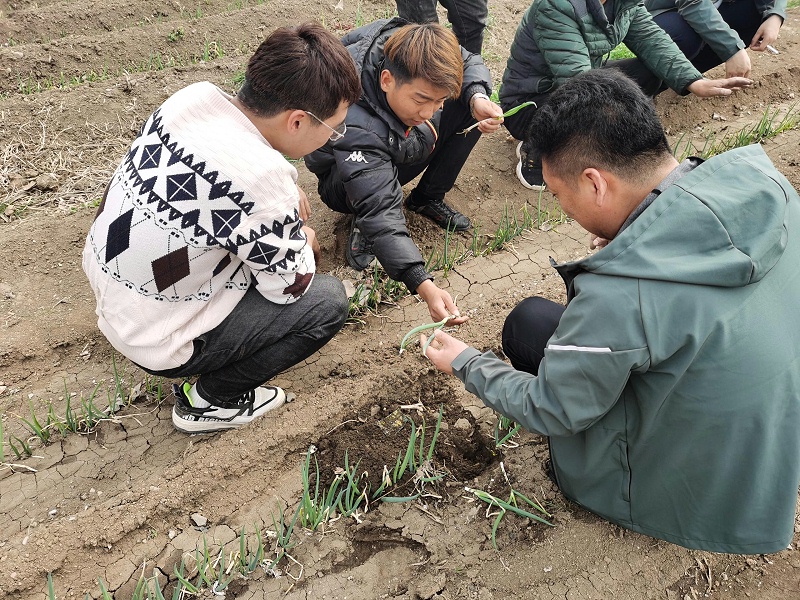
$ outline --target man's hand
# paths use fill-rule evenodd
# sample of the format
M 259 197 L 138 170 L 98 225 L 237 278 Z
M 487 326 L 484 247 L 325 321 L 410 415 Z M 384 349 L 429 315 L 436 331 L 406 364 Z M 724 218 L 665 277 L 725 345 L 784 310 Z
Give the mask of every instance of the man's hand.
M 311 208 L 310 203 L 304 191 L 298 186 L 296 186 L 299 196 L 299 214 L 300 218 L 305 224 L 310 219 L 311 213 Z
M 444 332 L 440 330 L 436 330 L 434 334 L 435 336 L 425 353 L 426 357 L 429 358 L 436 368 L 443 372 L 451 375 L 453 374 L 452 363 L 459 354 L 469 347 L 466 344 Z M 420 344 L 422 348 L 427 341 L 427 337 L 421 334 L 420 339 Z
M 320 261 L 321 251 L 315 232 L 311 227 L 303 225 L 302 230 L 305 234 L 308 242 L 312 250 L 316 264 L 319 264 Z
M 601 249 L 608 245 L 609 241 L 608 239 L 598 236 L 590 235 L 590 244 L 589 246 L 590 250 Z
M 417 287 L 416 293 L 421 296 L 426 303 L 432 318 L 435 323 L 450 315 L 456 316 L 448 322 L 447 325 L 456 325 L 464 322 L 469 318 L 460 316 L 460 312 L 448 292 L 439 288 L 430 280 L 426 280 Z
M 735 90 L 750 87 L 753 83 L 751 79 L 740 77 L 733 77 L 724 79 L 699 79 L 690 84 L 687 89 L 692 93 L 700 97 L 728 96 Z
M 726 76 L 727 78 L 738 77 L 749 77 L 751 70 L 751 62 L 746 49 L 741 49 L 728 59 L 725 63 Z
M 471 107 L 472 115 L 476 121 L 479 121 L 478 128 L 482 133 L 491 133 L 497 131 L 503 123 L 502 117 L 503 112 L 500 106 L 483 97 L 475 96 L 471 102 Z
M 778 38 L 780 29 L 783 23 L 783 19 L 779 16 L 774 14 L 764 20 L 752 39 L 750 44 L 750 48 L 755 51 L 763 51 Z

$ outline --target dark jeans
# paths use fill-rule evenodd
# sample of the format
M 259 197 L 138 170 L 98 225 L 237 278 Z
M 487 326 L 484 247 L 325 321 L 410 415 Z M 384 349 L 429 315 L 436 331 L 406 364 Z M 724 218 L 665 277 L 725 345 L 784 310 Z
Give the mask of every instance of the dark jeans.
M 675 9 L 655 16 L 654 21 L 670 36 L 682 52 L 701 73 L 705 72 L 725 62 L 731 57 L 720 57 L 710 48 Z M 737 33 L 747 47 L 763 21 L 762 17 L 753 0 L 729 0 L 724 2 L 719 6 L 718 11 L 725 22 Z
M 333 277 L 317 273 L 306 293 L 294 303 L 283 305 L 273 303 L 264 298 L 255 286 L 251 286 L 229 316 L 215 328 L 194 340 L 194 352 L 190 360 L 181 367 L 151 373 L 169 378 L 184 377 L 200 374 L 197 384 L 200 395 L 212 402 L 227 401 L 264 383 L 283 371 L 309 357 L 327 343 L 343 326 L 348 314 L 348 300 L 342 283 Z
M 426 200 L 443 200 L 447 192 L 451 190 L 460 172 L 481 135 L 477 127 L 465 135 L 457 134 L 475 122 L 469 111 L 460 100 L 447 100 L 443 106 L 439 129 L 439 136 L 435 148 L 426 161 L 411 165 L 397 165 L 399 184 L 404 185 L 425 171 L 414 191 L 414 200 L 417 205 L 423 204 Z
M 616 68 L 635 82 L 648 96 L 653 97 L 665 89 L 662 85 L 662 81 L 649 70 L 642 61 L 636 58 L 608 61 L 602 68 Z M 528 128 L 537 108 L 542 107 L 547 101 L 551 92 L 540 94 L 534 94 L 522 101 L 530 100 L 536 102 L 536 106 L 530 106 L 509 117 L 504 119 L 504 124 L 507 129 L 516 139 L 526 141 Z M 502 107 L 505 112 L 514 106 L 503 104 Z
M 425 161 L 409 165 L 396 165 L 399 185 L 404 185 L 425 171 L 414 191 L 415 204 L 420 205 L 432 201 L 443 200 L 447 192 L 451 190 L 468 157 L 481 135 L 477 128 L 465 135 L 457 134 L 475 122 L 467 108 L 459 100 L 447 100 L 443 107 L 438 132 L 439 136 L 434 150 Z M 323 202 L 331 209 L 346 214 L 354 214 L 351 200 L 345 196 L 343 183 L 338 174 L 338 169 L 335 164 L 329 173 L 319 179 L 318 191 Z
M 462 47 L 474 54 L 480 54 L 482 49 L 483 36 L 488 16 L 488 0 L 440 0 L 440 3 L 448 10 L 448 19 L 452 26 L 453 31 Z M 437 0 L 396 0 L 398 15 L 409 22 L 420 23 L 439 22 L 436 10 Z
M 555 331 L 566 307 L 541 297 L 529 297 L 518 304 L 507 317 L 504 324 L 502 335 L 502 343 L 503 351 L 509 359 L 514 369 L 536 375 L 548 341 Z

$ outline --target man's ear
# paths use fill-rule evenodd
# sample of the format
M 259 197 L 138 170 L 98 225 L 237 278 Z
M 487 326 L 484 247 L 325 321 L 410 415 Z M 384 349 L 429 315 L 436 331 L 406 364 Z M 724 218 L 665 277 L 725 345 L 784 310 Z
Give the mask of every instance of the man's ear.
M 596 168 L 586 168 L 581 175 L 581 184 L 586 192 L 590 194 L 594 197 L 594 202 L 600 208 L 608 199 L 607 195 L 609 183 L 604 173 Z
M 286 123 L 287 132 L 291 134 L 299 133 L 301 126 L 306 120 L 312 118 L 302 110 L 293 110 L 288 112 L 285 123 Z
M 381 88 L 384 93 L 388 92 L 390 88 L 394 85 L 395 79 L 391 73 L 388 69 L 382 69 L 380 76 L 380 84 Z

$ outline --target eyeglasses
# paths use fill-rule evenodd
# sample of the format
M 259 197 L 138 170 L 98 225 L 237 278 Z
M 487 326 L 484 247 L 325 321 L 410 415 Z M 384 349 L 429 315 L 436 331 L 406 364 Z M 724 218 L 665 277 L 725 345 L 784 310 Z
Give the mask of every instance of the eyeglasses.
M 347 127 L 345 122 L 343 122 L 335 128 L 332 127 L 326 123 L 321 119 L 309 111 L 303 111 L 307 114 L 313 117 L 317 121 L 326 127 L 332 132 L 329 137 L 329 141 L 335 142 L 343 138 L 346 132 Z

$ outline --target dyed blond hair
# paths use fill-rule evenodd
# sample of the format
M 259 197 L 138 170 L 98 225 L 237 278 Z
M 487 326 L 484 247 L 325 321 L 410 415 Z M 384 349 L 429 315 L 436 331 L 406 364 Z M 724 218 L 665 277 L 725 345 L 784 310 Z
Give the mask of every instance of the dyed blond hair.
M 463 61 L 460 46 L 455 36 L 451 31 L 436 23 L 409 24 L 402 27 L 390 36 L 384 45 L 384 54 L 387 60 L 384 65 L 401 85 L 416 79 L 421 79 L 436 87 L 447 91 L 450 98 L 457 98 L 460 94 L 463 81 Z

